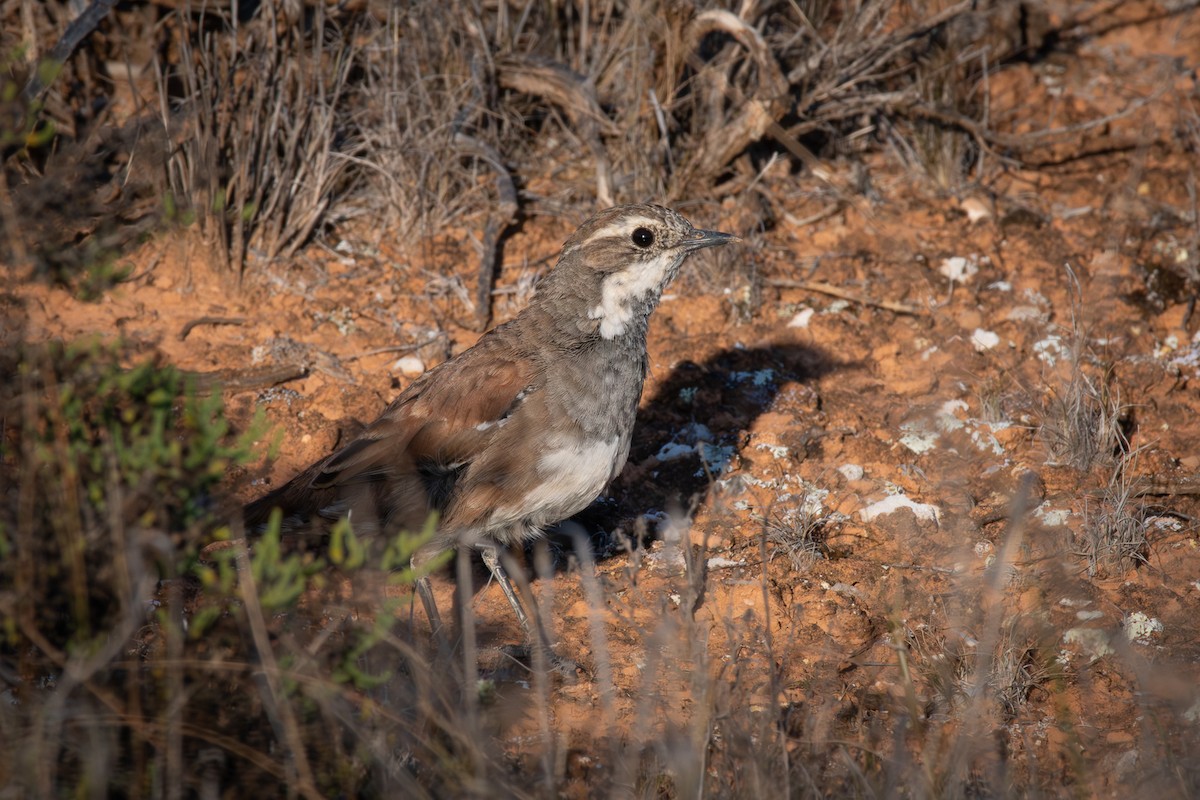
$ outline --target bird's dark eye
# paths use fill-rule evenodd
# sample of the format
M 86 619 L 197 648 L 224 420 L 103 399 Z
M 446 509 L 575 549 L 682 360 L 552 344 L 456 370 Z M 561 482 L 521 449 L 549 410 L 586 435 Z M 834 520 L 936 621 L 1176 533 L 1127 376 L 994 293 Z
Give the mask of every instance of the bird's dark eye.
M 654 243 L 654 234 L 648 228 L 640 227 L 633 231 L 631 238 L 633 243 L 638 247 L 645 249 Z

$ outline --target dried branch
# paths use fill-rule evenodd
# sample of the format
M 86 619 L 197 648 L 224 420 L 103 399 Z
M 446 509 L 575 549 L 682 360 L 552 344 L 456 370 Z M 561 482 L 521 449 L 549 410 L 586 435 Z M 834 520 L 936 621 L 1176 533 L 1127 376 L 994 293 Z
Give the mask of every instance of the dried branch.
M 254 368 L 217 370 L 212 372 L 186 372 L 185 374 L 194 380 L 197 391 L 203 392 L 220 391 L 226 392 L 256 390 L 270 387 L 306 376 L 310 372 L 305 365 L 296 363 Z
M 763 137 L 772 126 L 777 124 L 788 108 L 788 84 L 777 61 L 759 32 L 733 13 L 721 10 L 709 10 L 698 15 L 689 26 L 684 36 L 684 44 L 688 62 L 700 75 L 714 77 L 720 92 L 732 100 L 737 113 L 725 123 L 708 125 L 703 141 L 682 167 L 679 177 L 672 185 L 672 199 L 677 199 L 702 184 L 707 185 L 732 160 L 749 146 Z M 753 94 L 748 98 L 722 74 L 706 67 L 694 54 L 703 37 L 715 31 L 722 31 L 736 39 L 747 51 L 757 70 L 758 84 Z
M 94 0 L 91 4 L 71 23 L 46 58 L 49 68 L 45 62 L 34 70 L 22 92 L 26 100 L 39 99 L 48 89 L 62 66 L 78 46 L 108 14 L 116 4 L 118 0 Z
M 922 309 L 891 301 L 865 298 L 830 284 L 822 282 L 785 279 L 766 279 L 766 285 L 776 288 L 790 288 L 828 295 L 849 301 L 857 304 L 880 308 L 895 313 L 914 316 L 919 316 L 927 313 Z
M 561 107 L 570 119 L 574 133 L 582 139 L 591 153 L 596 172 L 596 197 L 598 206 L 605 207 L 613 205 L 611 168 L 607 153 L 600 137 L 602 132 L 609 135 L 616 133 L 614 126 L 598 103 L 594 85 L 584 77 L 575 73 L 563 64 L 509 56 L 496 61 L 496 78 L 500 86 L 515 91 L 541 97 Z
M 246 323 L 245 317 L 228 317 L 206 316 L 186 322 L 177 337 L 182 341 L 186 340 L 194 328 L 203 325 L 242 325 Z
M 476 330 L 483 331 L 489 326 L 491 315 L 491 300 L 499 256 L 499 244 L 501 237 L 516 220 L 519 207 L 516 189 L 510 173 L 496 150 L 478 139 L 460 132 L 455 135 L 455 143 L 465 155 L 473 156 L 487 163 L 496 174 L 497 205 L 487 216 L 481 247 L 482 251 L 476 291 Z

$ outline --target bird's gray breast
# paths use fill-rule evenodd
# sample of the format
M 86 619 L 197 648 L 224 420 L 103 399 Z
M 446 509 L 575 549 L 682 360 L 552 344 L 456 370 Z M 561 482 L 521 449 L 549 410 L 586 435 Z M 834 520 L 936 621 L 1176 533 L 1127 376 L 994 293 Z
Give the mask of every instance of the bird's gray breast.
M 614 477 L 626 459 L 646 372 L 647 359 L 644 338 L 630 337 L 615 341 L 603 341 L 576 354 L 555 383 L 564 389 L 551 400 L 566 418 L 571 419 L 584 437 L 600 440 L 616 439 L 618 444 L 613 471 Z

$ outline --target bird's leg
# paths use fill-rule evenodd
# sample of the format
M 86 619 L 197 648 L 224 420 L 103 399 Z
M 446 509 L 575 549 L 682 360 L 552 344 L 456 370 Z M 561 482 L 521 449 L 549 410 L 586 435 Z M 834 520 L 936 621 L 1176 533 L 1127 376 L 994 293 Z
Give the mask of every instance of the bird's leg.
M 529 618 L 509 578 L 500 561 L 497 549 L 491 546 L 482 546 L 480 550 L 483 561 L 500 586 L 517 617 L 527 637 L 532 641 L 534 637 L 534 631 L 530 623 Z M 541 632 L 541 627 L 539 622 L 537 631 Z M 543 631 L 541 638 L 545 638 Z
M 441 635 L 443 631 L 443 625 L 432 592 L 428 576 L 421 576 L 416 583 L 416 590 L 424 606 L 432 631 L 435 636 Z
M 500 586 L 514 611 L 523 629 L 530 647 L 538 647 L 545 656 L 552 671 L 558 673 L 568 680 L 575 680 L 578 665 L 568 659 L 561 658 L 554 652 L 535 604 L 531 621 L 530 616 L 525 610 L 510 579 L 501 562 L 501 556 L 496 547 L 492 546 L 480 546 L 483 561 Z
M 431 628 L 432 635 L 440 650 L 447 651 L 448 645 L 442 620 L 438 611 L 428 575 L 422 575 L 417 580 L 415 586 L 416 591 L 422 602 Z M 421 564 L 428 558 L 419 551 L 412 558 L 410 566 L 413 570 L 419 572 Z

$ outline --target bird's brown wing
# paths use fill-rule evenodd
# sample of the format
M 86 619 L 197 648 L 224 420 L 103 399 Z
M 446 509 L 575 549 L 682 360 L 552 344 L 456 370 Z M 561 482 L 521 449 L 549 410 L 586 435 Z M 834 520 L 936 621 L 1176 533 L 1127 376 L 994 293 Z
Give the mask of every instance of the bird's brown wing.
M 342 449 L 308 468 L 285 486 L 247 507 L 246 524 L 261 524 L 274 506 L 282 508 L 286 518 L 309 520 L 314 517 L 335 518 L 350 513 L 357 529 L 419 527 L 432 510 L 443 511 L 456 477 L 489 445 L 496 433 L 538 379 L 539 369 L 535 360 L 519 351 L 499 330 L 487 335 L 474 347 L 423 376 L 398 397 L 385 412 Z

